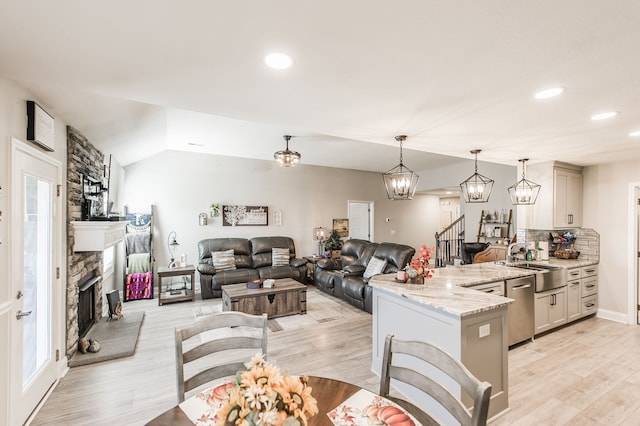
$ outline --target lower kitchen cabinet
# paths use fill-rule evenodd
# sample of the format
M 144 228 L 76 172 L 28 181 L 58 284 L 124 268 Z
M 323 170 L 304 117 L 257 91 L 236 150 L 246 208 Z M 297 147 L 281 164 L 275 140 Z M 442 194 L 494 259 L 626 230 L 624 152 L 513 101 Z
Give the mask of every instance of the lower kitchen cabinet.
M 582 309 L 581 286 L 582 288 L 581 280 L 573 280 L 568 282 L 567 287 L 567 321 L 570 322 L 581 318 L 582 314 Z
M 540 293 L 535 293 L 535 333 L 537 334 L 554 328 L 567 323 L 567 286 L 560 289 L 555 289 Z

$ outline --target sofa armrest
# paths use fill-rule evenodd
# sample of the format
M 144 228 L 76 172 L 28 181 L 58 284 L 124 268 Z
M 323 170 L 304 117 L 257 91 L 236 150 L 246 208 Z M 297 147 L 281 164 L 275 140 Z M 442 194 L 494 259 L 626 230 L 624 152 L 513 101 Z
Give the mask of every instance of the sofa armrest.
M 321 269 L 328 270 L 340 270 L 341 268 L 341 263 L 339 259 L 321 259 L 323 260 L 319 260 L 316 264 L 316 267 Z
M 306 259 L 298 258 L 294 258 L 290 260 L 290 266 L 293 267 L 297 268 L 302 266 L 308 263 Z
M 216 274 L 216 270 L 214 266 L 206 263 L 200 263 L 197 268 L 198 272 L 202 274 L 205 274 L 212 275 Z
M 360 265 L 352 264 L 353 265 L 348 265 L 343 268 L 343 269 L 346 273 L 343 275 L 348 276 L 362 276 L 364 273 L 366 268 L 364 266 Z

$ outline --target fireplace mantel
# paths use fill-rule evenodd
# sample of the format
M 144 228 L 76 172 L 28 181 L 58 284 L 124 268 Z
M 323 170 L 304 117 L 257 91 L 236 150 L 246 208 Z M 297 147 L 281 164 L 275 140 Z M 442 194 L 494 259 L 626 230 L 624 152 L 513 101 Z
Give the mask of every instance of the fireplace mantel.
M 91 251 L 102 251 L 111 246 L 123 240 L 127 223 L 127 221 L 72 221 L 71 224 L 74 229 L 74 244 L 73 248 L 74 252 Z

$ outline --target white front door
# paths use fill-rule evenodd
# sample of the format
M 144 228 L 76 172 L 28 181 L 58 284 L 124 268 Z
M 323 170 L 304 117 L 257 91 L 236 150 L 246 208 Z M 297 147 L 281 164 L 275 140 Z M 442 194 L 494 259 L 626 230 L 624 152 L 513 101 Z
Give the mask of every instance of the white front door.
M 11 294 L 13 308 L 11 315 L 11 348 L 10 361 L 12 402 L 10 419 L 12 424 L 23 424 L 56 379 L 56 356 L 54 346 L 59 328 L 55 321 L 60 315 L 54 315 L 55 303 L 58 299 L 54 291 L 59 252 L 57 225 L 59 218 L 59 199 L 57 195 L 60 171 L 60 163 L 24 143 L 12 138 L 11 207 Z

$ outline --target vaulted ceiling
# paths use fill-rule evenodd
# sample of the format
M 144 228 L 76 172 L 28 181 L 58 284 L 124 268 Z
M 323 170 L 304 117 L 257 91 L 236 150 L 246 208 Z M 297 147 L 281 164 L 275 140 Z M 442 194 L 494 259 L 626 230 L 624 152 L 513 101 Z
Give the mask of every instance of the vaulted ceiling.
M 284 148 L 283 134 L 294 135 L 289 147 L 302 153 L 302 163 L 384 172 L 399 162 L 395 135 L 407 134 L 404 163 L 418 171 L 472 157 L 469 150 L 482 149 L 479 160 L 515 165 L 525 156 L 533 161 L 560 160 L 585 165 L 640 158 L 640 138 L 628 135 L 640 129 L 640 1 L 507 1 L 361 0 L 161 1 L 153 0 L 93 2 L 87 1 L 4 0 L 0 12 L 0 75 L 27 87 L 47 111 L 83 132 L 93 143 L 125 165 L 166 149 L 174 149 L 271 160 L 274 151 Z M 264 56 L 277 50 L 292 57 L 292 66 L 284 70 L 271 69 L 264 64 Z M 549 87 L 565 87 L 564 93 L 554 98 L 536 101 L 533 93 Z M 613 120 L 592 121 L 591 115 L 606 111 L 620 112 Z

